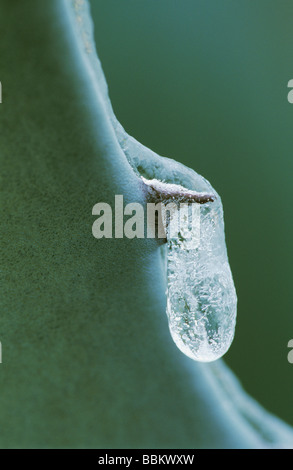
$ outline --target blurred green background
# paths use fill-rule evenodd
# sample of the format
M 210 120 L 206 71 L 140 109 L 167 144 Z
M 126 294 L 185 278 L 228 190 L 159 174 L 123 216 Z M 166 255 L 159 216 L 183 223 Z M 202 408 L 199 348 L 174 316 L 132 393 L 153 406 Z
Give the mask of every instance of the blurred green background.
M 293 168 L 293 105 L 287 102 L 287 82 L 293 78 L 293 2 L 281 0 L 173 0 L 91 0 L 98 53 L 108 82 L 111 99 L 116 115 L 129 134 L 159 154 L 173 158 L 191 167 L 208 179 L 222 197 L 225 212 L 226 236 L 230 261 L 238 294 L 238 320 L 235 340 L 225 359 L 240 379 L 246 390 L 268 409 L 293 425 L 293 365 L 287 362 L 288 342 L 293 336 L 293 295 L 292 278 L 293 252 L 292 248 L 293 234 L 292 206 L 293 198 L 292 172 Z

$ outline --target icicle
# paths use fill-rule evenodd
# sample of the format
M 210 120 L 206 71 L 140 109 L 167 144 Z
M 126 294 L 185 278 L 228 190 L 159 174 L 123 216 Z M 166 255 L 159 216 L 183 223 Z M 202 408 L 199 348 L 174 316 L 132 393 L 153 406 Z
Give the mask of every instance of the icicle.
M 214 361 L 227 352 L 233 340 L 236 318 L 237 297 L 227 256 L 224 232 L 223 212 L 220 198 L 210 194 L 198 193 L 174 184 L 168 184 L 155 180 L 143 180 L 149 187 L 153 202 L 161 202 L 167 208 L 172 201 L 171 209 L 163 217 L 166 231 L 167 247 L 167 313 L 171 335 L 178 348 L 189 357 L 198 361 L 207 362 Z M 174 204 L 179 210 L 175 210 Z

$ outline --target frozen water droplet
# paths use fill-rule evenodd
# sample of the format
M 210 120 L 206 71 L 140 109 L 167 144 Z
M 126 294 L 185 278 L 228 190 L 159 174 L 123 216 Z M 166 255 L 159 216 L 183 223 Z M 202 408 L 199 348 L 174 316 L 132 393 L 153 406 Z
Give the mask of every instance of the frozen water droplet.
M 227 352 L 233 340 L 236 320 L 237 297 L 228 260 L 224 232 L 223 210 L 220 198 L 206 180 L 194 172 L 194 183 L 208 191 L 202 192 L 190 190 L 176 184 L 165 183 L 155 179 L 149 180 L 142 178 L 148 189 L 148 199 L 153 202 L 161 204 L 161 217 L 164 235 L 167 240 L 167 258 L 167 313 L 171 335 L 178 348 L 190 358 L 203 362 L 209 362 L 217 359 Z
M 180 225 L 178 235 L 170 234 L 167 226 L 167 312 L 170 330 L 173 340 L 181 351 L 193 359 L 204 362 L 214 361 L 227 352 L 233 340 L 236 318 L 237 297 L 228 261 L 225 240 L 222 204 L 218 196 L 215 201 L 200 205 L 195 203 L 191 205 L 197 207 L 199 211 L 193 211 L 192 223 L 188 225 L 185 217 L 185 224 Z

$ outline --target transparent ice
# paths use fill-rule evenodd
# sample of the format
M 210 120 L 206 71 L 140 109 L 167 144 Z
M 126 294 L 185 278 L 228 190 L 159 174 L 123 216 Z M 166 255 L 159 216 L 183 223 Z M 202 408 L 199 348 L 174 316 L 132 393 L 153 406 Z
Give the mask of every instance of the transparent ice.
M 223 210 L 220 198 L 216 198 L 215 201 L 200 205 L 195 203 L 199 210 L 192 213 L 200 219 L 190 225 L 190 217 L 186 219 L 186 223 L 180 225 L 177 237 L 169 236 L 167 226 L 167 313 L 171 335 L 178 348 L 189 357 L 198 361 L 205 362 L 214 361 L 227 352 L 233 340 L 236 318 L 237 297 L 227 256 L 224 232 Z
M 224 233 L 223 212 L 220 198 L 217 196 L 216 200 L 200 206 L 200 237 L 199 244 L 194 245 L 185 239 L 184 233 L 180 233 L 177 240 L 173 237 L 168 239 L 167 246 L 167 312 L 171 334 L 179 349 L 192 358 L 200 361 L 207 362 L 215 360 L 222 356 L 228 349 L 233 339 L 236 319 L 236 310 L 237 298 L 227 256 Z M 127 134 L 114 115 L 108 95 L 107 84 L 101 67 L 94 54 L 89 54 L 89 59 L 100 86 L 102 96 L 120 146 L 127 160 L 138 177 L 144 177 L 149 180 L 156 179 L 173 185 L 179 185 L 188 188 L 187 193 L 191 190 L 208 193 L 213 190 L 210 184 L 201 176 L 192 170 L 173 160 L 160 157 Z M 187 226 L 182 232 L 190 231 Z

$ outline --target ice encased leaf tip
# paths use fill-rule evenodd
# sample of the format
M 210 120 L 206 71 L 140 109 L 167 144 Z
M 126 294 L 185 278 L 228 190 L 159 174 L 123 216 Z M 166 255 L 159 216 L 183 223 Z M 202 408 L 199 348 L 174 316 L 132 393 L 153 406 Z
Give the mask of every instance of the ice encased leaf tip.
M 173 339 L 180 350 L 192 359 L 203 362 L 215 361 L 226 353 L 233 340 L 236 322 L 237 298 L 233 280 L 228 260 L 225 241 L 223 213 L 221 200 L 213 194 L 201 193 L 189 190 L 179 185 L 144 179 L 144 183 L 148 185 L 154 201 L 161 201 L 166 204 L 171 200 L 184 201 L 197 206 L 198 210 L 192 212 L 193 217 L 198 217 L 197 221 L 191 221 L 187 216 L 185 225 L 180 225 L 177 236 L 170 235 L 166 226 L 167 244 L 167 313 L 170 331 Z

